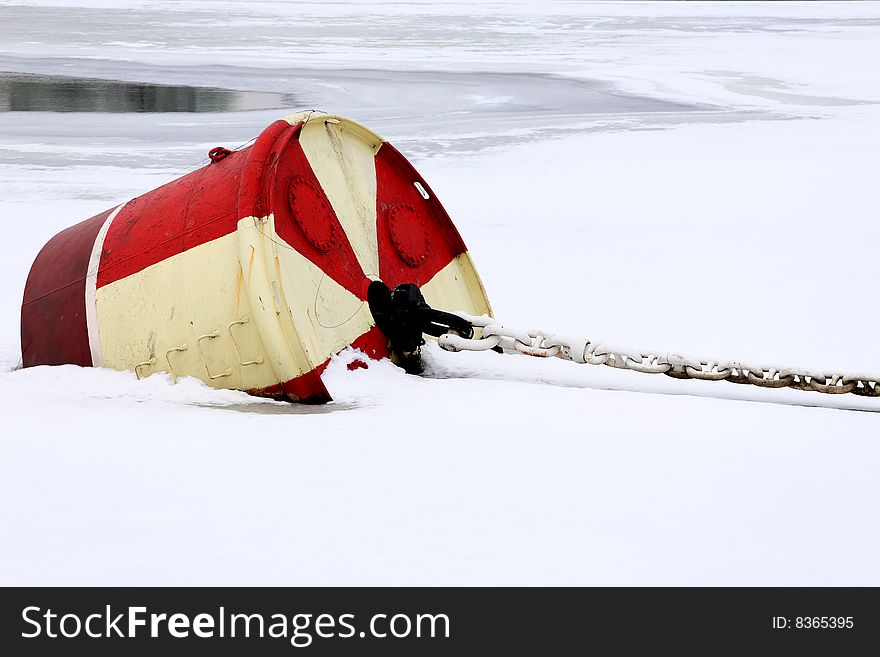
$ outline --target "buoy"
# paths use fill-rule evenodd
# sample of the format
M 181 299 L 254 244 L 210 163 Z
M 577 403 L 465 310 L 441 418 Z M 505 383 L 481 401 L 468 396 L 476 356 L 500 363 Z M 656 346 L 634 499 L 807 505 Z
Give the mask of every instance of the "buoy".
M 142 377 L 162 371 L 178 376 L 194 376 L 212 386 L 293 401 L 322 402 L 331 398 L 319 376 L 332 355 L 352 345 L 375 359 L 393 355 L 388 336 L 379 329 L 367 302 L 368 294 L 414 286 L 431 306 L 463 311 L 474 315 L 491 314 L 488 298 L 463 241 L 434 192 L 401 153 L 371 130 L 346 117 L 305 111 L 272 123 L 249 148 L 232 151 L 219 147 L 209 152 L 209 165 L 63 231 L 46 243 L 32 266 L 24 292 L 21 332 L 23 366 L 71 364 L 129 370 Z

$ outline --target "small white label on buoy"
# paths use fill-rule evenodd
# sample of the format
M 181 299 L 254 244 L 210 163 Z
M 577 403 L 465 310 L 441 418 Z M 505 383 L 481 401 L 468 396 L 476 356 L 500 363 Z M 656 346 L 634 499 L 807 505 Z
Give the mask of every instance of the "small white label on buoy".
M 414 181 L 414 185 L 424 199 L 427 200 L 431 197 L 429 195 L 423 186 L 419 181 Z

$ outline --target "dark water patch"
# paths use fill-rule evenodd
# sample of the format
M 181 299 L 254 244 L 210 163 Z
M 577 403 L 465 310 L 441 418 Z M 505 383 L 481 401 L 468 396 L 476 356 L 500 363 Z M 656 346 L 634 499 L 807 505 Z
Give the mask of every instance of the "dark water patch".
M 31 111 L 58 112 L 158 113 L 165 112 L 191 113 L 224 112 L 275 109 L 298 105 L 296 99 L 286 94 L 227 90 L 220 88 L 139 83 L 89 78 L 0 72 L 0 111 L 23 112 Z

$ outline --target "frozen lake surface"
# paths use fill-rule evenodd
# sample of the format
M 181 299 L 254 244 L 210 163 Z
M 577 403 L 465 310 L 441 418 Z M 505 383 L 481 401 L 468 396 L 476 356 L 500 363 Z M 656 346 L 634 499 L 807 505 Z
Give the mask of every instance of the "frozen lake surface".
M 0 7 L 0 72 L 96 80 L 107 90 L 140 85 L 247 93 L 285 108 L 201 112 L 0 111 L 0 219 L 9 248 L 0 263 L 0 518 L 7 536 L 0 550 L 1 584 L 577 584 L 880 585 L 879 400 L 647 376 L 597 367 L 428 349 L 429 376 L 411 378 L 385 362 L 351 373 L 340 359 L 324 376 L 335 402 L 321 408 L 279 405 L 182 381 L 71 367 L 18 370 L 19 305 L 28 269 L 39 248 L 57 231 L 206 163 L 209 147 L 242 145 L 283 114 L 308 107 L 347 114 L 375 129 L 411 158 L 442 200 L 472 252 L 497 315 L 512 325 L 542 327 L 627 345 L 761 362 L 877 372 L 878 156 L 880 149 L 880 5 L 872 3 L 389 3 L 181 2 L 127 3 L 80 0 L 73 3 L 26 1 Z

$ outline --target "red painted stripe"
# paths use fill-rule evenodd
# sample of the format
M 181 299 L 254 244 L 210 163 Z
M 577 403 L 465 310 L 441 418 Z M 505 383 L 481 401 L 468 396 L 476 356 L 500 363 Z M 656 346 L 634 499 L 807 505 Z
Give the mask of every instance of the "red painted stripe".
M 311 371 L 281 385 L 281 387 L 287 400 L 304 403 L 324 403 L 332 399 L 321 379 L 321 375 L 329 362 L 328 360 Z
M 289 381 L 266 388 L 248 390 L 248 394 L 280 400 L 310 403 L 322 403 L 332 400 L 331 396 L 321 379 L 321 375 L 330 362 L 329 358 L 313 370 Z M 388 356 L 389 352 L 387 338 L 374 326 L 355 340 L 352 344 L 352 348 L 359 349 L 372 359 L 377 360 Z
M 288 135 L 284 143 L 279 145 L 277 158 L 267 181 L 268 205 L 274 215 L 276 232 L 279 237 L 318 267 L 339 284 L 362 300 L 366 299 L 366 288 L 369 284 L 346 234 L 325 193 L 311 167 L 299 141 L 299 128 Z
M 379 254 L 380 276 L 391 289 L 402 283 L 414 283 L 421 286 L 430 281 L 434 275 L 466 249 L 460 236 L 442 205 L 433 192 L 406 158 L 390 144 L 385 142 L 376 154 L 377 194 L 377 231 Z M 414 185 L 418 181 L 431 197 L 426 201 Z
M 370 330 L 360 336 L 353 342 L 351 346 L 364 352 L 371 359 L 378 360 L 390 356 L 388 340 L 377 327 L 372 327 Z
M 247 152 L 236 152 L 217 163 L 213 163 L 130 201 L 118 214 L 111 225 L 104 242 L 97 282 L 98 288 L 126 277 L 182 252 L 236 231 L 237 225 L 238 190 L 242 169 L 247 160 Z
M 265 171 L 278 154 L 277 144 L 285 134 L 298 134 L 304 122 L 292 126 L 284 120 L 279 120 L 274 122 L 263 131 L 249 150 L 239 189 L 238 208 L 238 217 L 242 218 L 250 216 L 261 217 L 269 214 L 267 199 L 265 198 L 263 181 Z
M 26 285 L 22 307 L 21 328 L 22 357 L 24 366 L 70 364 L 92 366 L 85 307 L 85 281 L 92 249 L 100 229 L 114 208 L 106 211 L 59 233 L 44 246 L 33 263 Z
M 267 212 L 262 197 L 265 174 L 269 161 L 277 156 L 276 142 L 287 132 L 293 133 L 300 128 L 280 119 L 267 127 L 251 147 L 232 152 L 226 157 L 130 201 L 114 220 L 105 239 L 97 282 L 98 288 L 139 272 L 152 265 L 235 231 L 239 219 L 248 216 L 264 216 Z
M 364 298 L 365 278 L 352 249 L 298 141 L 302 123 L 292 126 L 284 121 L 276 121 L 260 134 L 255 144 L 130 201 L 114 220 L 105 240 L 97 283 L 98 288 L 136 273 L 152 265 L 235 231 L 239 219 L 246 216 L 264 216 L 274 212 L 279 236 L 354 294 Z M 329 249 L 319 250 L 304 236 L 302 225 L 295 220 L 291 209 L 290 190 L 294 178 L 306 181 L 317 189 L 318 201 L 304 224 L 331 231 L 334 238 Z

